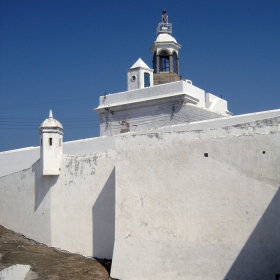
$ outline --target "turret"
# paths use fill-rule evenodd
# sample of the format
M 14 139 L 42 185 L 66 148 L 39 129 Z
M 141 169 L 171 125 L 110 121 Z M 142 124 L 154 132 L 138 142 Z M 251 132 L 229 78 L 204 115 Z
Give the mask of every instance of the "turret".
M 127 70 L 127 89 L 129 90 L 138 89 L 146 87 L 153 86 L 153 69 L 151 69 L 143 62 L 141 58 L 139 58 L 131 68 Z
M 61 164 L 63 133 L 63 128 L 60 122 L 53 118 L 52 112 L 50 109 L 49 117 L 43 122 L 39 128 L 40 134 L 40 158 L 42 170 L 42 175 L 59 175 L 61 168 Z

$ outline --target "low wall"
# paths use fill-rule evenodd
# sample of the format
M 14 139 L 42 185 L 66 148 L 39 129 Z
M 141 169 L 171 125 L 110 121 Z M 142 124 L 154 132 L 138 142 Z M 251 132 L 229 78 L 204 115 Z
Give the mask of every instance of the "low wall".
M 276 274 L 280 272 L 280 154 L 280 116 L 279 112 L 277 117 L 265 118 L 266 114 L 254 121 L 215 128 L 215 121 L 212 129 L 204 129 L 187 131 L 133 134 L 120 137 L 116 139 L 116 149 L 118 153 L 118 159 L 116 167 L 116 233 L 111 276 L 122 280 L 133 279 L 137 280 L 174 279 L 274 279 Z

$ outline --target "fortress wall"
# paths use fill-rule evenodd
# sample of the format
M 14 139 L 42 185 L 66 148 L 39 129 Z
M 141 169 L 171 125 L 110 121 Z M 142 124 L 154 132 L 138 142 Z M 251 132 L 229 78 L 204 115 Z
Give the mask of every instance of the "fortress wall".
M 280 142 L 280 117 L 265 118 L 264 114 L 258 120 L 235 125 L 208 129 L 206 124 L 205 129 L 189 131 L 158 133 L 141 133 L 133 135 L 125 135 L 116 139 L 117 160 L 116 171 L 116 226 L 115 243 L 111 276 L 122 280 L 133 279 L 183 279 L 251 279 L 273 279 L 280 270 Z M 123 263 L 129 264 L 124 268 Z M 215 121 L 211 121 L 214 128 Z
M 113 136 L 109 137 L 99 137 L 84 139 L 66 142 L 63 143 L 63 154 L 74 155 L 83 155 L 97 152 L 101 151 L 105 151 L 110 149 L 114 149 L 115 142 L 115 138 L 116 137 Z
M 273 110 L 253 113 L 238 115 L 230 117 L 223 117 L 214 119 L 210 119 L 183 124 L 174 125 L 163 127 L 157 129 L 158 132 L 162 132 L 183 131 L 187 131 L 205 129 L 215 129 L 228 126 L 234 126 L 242 124 L 249 123 L 255 121 L 261 121 L 265 119 L 275 118 L 280 116 L 280 109 L 276 109 L 278 110 Z
M 0 177 L 29 168 L 40 158 L 40 146 L 36 147 L 31 147 L 2 152 L 0 154 Z M 95 138 L 91 138 L 85 139 L 66 142 L 63 143 L 63 154 L 75 155 L 79 155 L 88 154 L 100 151 L 105 151 L 109 149 L 114 149 L 115 137 L 97 137 Z
M 52 246 L 60 248 L 72 252 L 94 257 L 112 259 L 113 248 L 114 244 L 115 212 L 115 150 L 104 151 L 82 156 L 63 156 L 62 170 L 57 183 L 52 189 L 51 197 L 52 205 L 51 211 L 52 231 Z
M 43 176 L 39 160 L 30 168 L 0 178 L 0 224 L 12 230 L 44 244 L 88 256 L 112 259 L 115 231 L 115 150 L 109 150 L 81 156 L 74 156 L 64 155 L 62 159 L 62 170 L 60 176 Z
M 27 147 L 29 148 L 18 149 L 9 151 L 1 152 L 0 153 L 0 177 L 29 168 L 39 159 L 40 155 L 40 151 L 39 147 Z
M 16 232 L 24 235 L 29 238 L 45 244 L 51 246 L 51 188 L 56 182 L 57 178 L 54 176 L 43 177 L 40 168 L 40 163 L 38 160 L 32 167 L 0 178 L 0 224 Z

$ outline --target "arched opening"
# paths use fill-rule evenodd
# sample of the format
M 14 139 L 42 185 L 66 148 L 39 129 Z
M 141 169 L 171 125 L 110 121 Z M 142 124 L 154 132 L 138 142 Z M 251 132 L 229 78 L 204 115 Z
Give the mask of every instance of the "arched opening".
M 154 73 L 157 73 L 157 59 L 156 52 L 154 52 L 153 59 L 153 65 Z
M 149 87 L 150 85 L 150 74 L 146 72 L 144 74 L 144 87 Z
M 160 63 L 160 72 L 170 72 L 170 62 L 169 53 L 166 51 L 161 51 L 159 55 Z
M 176 52 L 173 52 L 172 60 L 173 64 L 173 72 L 177 74 L 179 73 L 178 68 L 178 56 Z

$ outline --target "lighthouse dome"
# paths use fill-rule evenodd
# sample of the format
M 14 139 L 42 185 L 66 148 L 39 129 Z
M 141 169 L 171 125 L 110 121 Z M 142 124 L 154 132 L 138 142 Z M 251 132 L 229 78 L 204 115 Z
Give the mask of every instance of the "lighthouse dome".
M 156 42 L 172 42 L 177 43 L 176 39 L 172 36 L 166 33 L 162 33 L 158 35 L 156 39 Z

